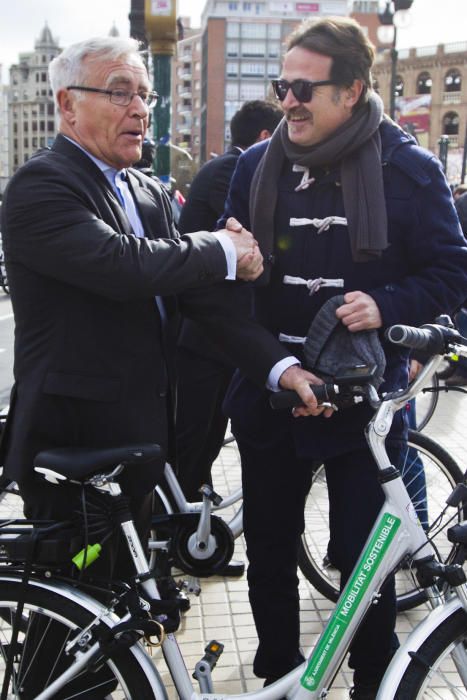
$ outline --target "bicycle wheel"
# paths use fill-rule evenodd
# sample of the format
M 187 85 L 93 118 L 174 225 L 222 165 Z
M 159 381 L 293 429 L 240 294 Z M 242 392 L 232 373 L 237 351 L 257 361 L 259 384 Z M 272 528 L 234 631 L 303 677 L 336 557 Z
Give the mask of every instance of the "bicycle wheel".
M 462 609 L 457 609 L 442 624 L 437 627 L 414 654 L 395 692 L 394 700 L 416 700 L 440 698 L 465 699 L 467 695 L 466 681 L 462 677 L 466 678 L 467 656 L 466 650 L 467 630 L 467 613 Z M 459 657 L 455 663 L 451 655 L 455 649 Z
M 435 521 L 445 504 L 446 499 L 456 484 L 463 479 L 463 474 L 456 462 L 444 449 L 430 438 L 415 431 L 409 431 L 407 449 L 399 468 L 423 526 Z M 340 573 L 328 560 L 327 551 L 329 539 L 329 518 L 328 497 L 324 466 L 320 465 L 315 471 L 305 508 L 305 530 L 302 536 L 299 554 L 299 565 L 302 572 L 309 582 L 323 595 L 333 601 L 337 601 L 339 594 Z M 426 600 L 426 594 L 415 585 L 410 569 L 402 566 L 396 573 L 396 587 L 398 610 L 403 611 L 419 605 Z M 445 559 L 452 550 L 443 533 L 433 539 L 441 557 Z M 420 474 L 419 464 L 423 465 L 424 478 Z M 460 511 L 458 517 L 463 518 Z M 424 503 L 426 497 L 427 509 Z
M 439 381 L 438 377 L 435 373 L 431 378 L 430 384 L 425 387 L 425 389 L 418 393 L 415 399 L 415 404 L 416 430 L 421 431 L 425 428 L 432 416 L 436 408 L 439 398 L 439 391 L 437 390 L 439 386 Z M 436 389 L 432 391 L 431 389 Z
M 8 698 L 33 698 L 52 683 L 74 661 L 74 656 L 65 652 L 65 646 L 93 621 L 94 615 L 85 607 L 57 594 L 57 589 L 37 586 L 30 583 L 24 587 L 24 605 L 7 694 Z M 82 696 L 90 697 L 109 697 L 128 700 L 135 699 L 154 700 L 155 696 L 149 681 L 136 657 L 130 649 L 123 649 L 104 662 L 97 671 L 79 675 L 74 678 L 54 696 L 54 700 L 65 700 Z M 12 639 L 12 626 L 22 584 L 19 580 L 0 580 L 0 674 L 4 677 Z

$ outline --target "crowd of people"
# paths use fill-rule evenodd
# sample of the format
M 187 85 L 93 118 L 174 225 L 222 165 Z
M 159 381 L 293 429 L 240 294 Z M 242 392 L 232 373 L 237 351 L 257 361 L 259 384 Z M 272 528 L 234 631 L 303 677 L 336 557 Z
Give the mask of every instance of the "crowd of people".
M 16 325 L 14 376 L 10 410 L 1 448 L 5 473 L 18 483 L 28 518 L 65 518 L 78 499 L 72 487 L 53 487 L 33 474 L 33 458 L 40 450 L 57 446 L 98 447 L 142 441 L 159 443 L 177 471 L 187 496 L 194 500 L 219 451 L 229 416 L 241 457 L 250 601 L 259 641 L 253 670 L 266 686 L 302 662 L 297 562 L 305 499 L 315 461 L 325 464 L 330 502 L 330 559 L 346 582 L 384 498 L 363 432 L 372 410 L 363 404 L 342 413 L 318 405 L 312 388 L 323 381 L 314 367 L 307 367 L 302 347 L 292 340 L 304 336 L 324 306 L 346 333 L 370 332 L 376 335 L 386 358 L 379 368 L 384 391 L 407 384 L 409 357 L 384 341 L 384 328 L 399 322 L 417 326 L 461 307 L 467 297 L 467 247 L 450 190 L 438 160 L 387 117 L 370 78 L 375 52 L 364 31 L 353 19 L 331 17 L 304 23 L 289 37 L 280 76 L 271 83 L 277 103 L 257 101 L 245 104 L 231 121 L 232 145 L 228 152 L 205 165 L 194 180 L 176 228 L 171 200 L 157 180 L 133 165 L 140 162 L 151 109 L 157 100 L 135 40 L 106 37 L 72 45 L 50 63 L 50 77 L 59 117 L 58 135 L 52 147 L 35 155 L 14 174 L 4 196 L 1 227 Z M 351 645 L 349 662 L 354 671 L 353 700 L 373 700 L 396 645 L 394 580 L 389 580 Z M 140 532 L 148 530 L 153 487 L 162 476 L 162 461 L 127 472 L 122 481 Z M 271 411 L 268 396 L 280 388 L 296 390 L 303 404 L 292 413 Z M 406 418 L 399 412 L 388 438 L 388 450 L 394 464 L 407 434 Z M 116 571 L 126 566 L 116 544 L 100 566 Z M 276 503 L 282 503 L 278 530 Z M 316 343 L 322 342 L 317 318 Z M 242 573 L 234 562 L 229 573 Z

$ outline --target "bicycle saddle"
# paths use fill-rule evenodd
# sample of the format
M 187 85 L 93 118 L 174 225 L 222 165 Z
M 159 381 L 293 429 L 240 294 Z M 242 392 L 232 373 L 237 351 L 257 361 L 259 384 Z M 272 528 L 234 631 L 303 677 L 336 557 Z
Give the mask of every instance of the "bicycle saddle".
M 55 483 L 66 480 L 77 481 L 83 481 L 92 474 L 101 471 L 111 471 L 119 464 L 129 465 L 134 464 L 139 464 L 163 457 L 163 451 L 160 445 L 148 443 L 135 444 L 112 448 L 58 448 L 42 451 L 34 458 L 34 470 L 43 475 L 46 479 Z

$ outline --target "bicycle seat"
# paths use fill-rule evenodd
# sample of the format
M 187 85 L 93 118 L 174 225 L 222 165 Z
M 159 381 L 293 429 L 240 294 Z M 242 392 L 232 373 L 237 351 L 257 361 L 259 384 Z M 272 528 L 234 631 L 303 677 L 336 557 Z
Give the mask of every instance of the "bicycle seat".
M 163 457 L 163 451 L 160 445 L 148 443 L 135 444 L 112 448 L 58 448 L 42 451 L 34 458 L 34 470 L 43 474 L 45 478 L 55 483 L 66 480 L 77 481 L 83 481 L 92 474 L 101 471 L 112 471 L 117 465 L 122 464 L 126 465 L 143 463 Z

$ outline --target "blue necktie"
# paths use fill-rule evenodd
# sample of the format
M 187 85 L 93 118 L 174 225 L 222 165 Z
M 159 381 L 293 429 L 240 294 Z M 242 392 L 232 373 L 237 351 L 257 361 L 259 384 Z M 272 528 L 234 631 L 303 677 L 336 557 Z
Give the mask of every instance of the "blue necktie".
M 144 229 L 136 208 L 135 203 L 127 182 L 124 171 L 115 173 L 115 189 L 124 208 L 127 216 L 132 228 L 134 235 L 141 238 L 145 237 Z M 167 316 L 162 297 L 156 295 L 155 298 L 163 326 L 167 320 Z

